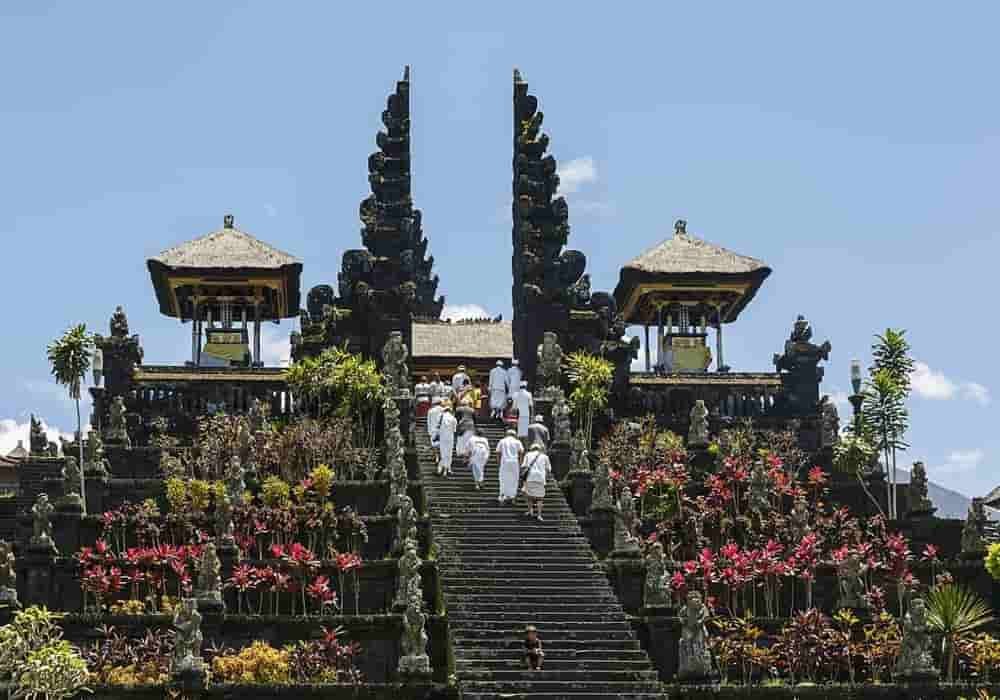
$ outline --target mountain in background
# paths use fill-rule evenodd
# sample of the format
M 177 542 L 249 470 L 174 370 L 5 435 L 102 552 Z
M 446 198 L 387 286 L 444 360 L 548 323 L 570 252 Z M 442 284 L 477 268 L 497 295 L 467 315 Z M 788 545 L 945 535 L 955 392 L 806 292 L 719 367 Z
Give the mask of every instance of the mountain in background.
M 935 517 L 942 518 L 965 519 L 971 504 L 971 498 L 933 482 L 928 481 L 928 496 L 937 510 Z M 909 472 L 901 469 L 897 469 L 900 483 L 908 483 L 910 476 Z

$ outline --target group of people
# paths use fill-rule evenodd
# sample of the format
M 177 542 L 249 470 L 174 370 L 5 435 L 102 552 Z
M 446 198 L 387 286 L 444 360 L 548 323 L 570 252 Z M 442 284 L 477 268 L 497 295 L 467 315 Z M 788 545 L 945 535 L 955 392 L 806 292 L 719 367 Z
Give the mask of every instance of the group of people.
M 491 372 L 489 390 L 491 417 L 502 419 L 510 402 L 517 413 L 517 429 L 509 428 L 494 450 L 500 456 L 499 479 L 500 485 L 498 499 L 501 503 L 514 503 L 520 489 L 528 500 L 528 515 L 541 520 L 545 485 L 552 466 L 546 453 L 550 434 L 540 414 L 531 420 L 534 401 L 515 358 L 507 369 L 500 360 Z M 490 453 L 489 441 L 477 427 L 474 397 L 466 387 L 471 385 L 464 366 L 459 366 L 451 381 L 450 390 L 443 395 L 436 386 L 441 382 L 427 383 L 425 377 L 416 388 L 417 401 L 427 395 L 427 428 L 431 443 L 438 455 L 437 475 L 450 476 L 455 455 L 465 458 L 471 471 L 476 490 L 481 490 Z M 512 393 L 512 386 L 519 387 Z

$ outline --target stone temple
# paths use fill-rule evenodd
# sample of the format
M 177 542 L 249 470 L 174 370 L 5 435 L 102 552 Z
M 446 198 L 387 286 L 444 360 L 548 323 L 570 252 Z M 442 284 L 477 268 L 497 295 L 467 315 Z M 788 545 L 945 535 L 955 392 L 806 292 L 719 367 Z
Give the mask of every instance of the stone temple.
M 750 372 L 726 364 L 726 348 L 741 314 L 773 271 L 765 262 L 704 240 L 696 224 L 680 220 L 645 252 L 623 260 L 615 289 L 592 289 L 585 252 L 571 248 L 571 217 L 537 97 L 517 70 L 512 84 L 511 317 L 444 321 L 432 241 L 412 196 L 409 68 L 386 100 L 368 164 L 370 194 L 359 203 L 360 245 L 347 251 L 326 284 L 300 290 L 303 261 L 239 228 L 238 218 L 225 213 L 221 228 L 166 250 L 146 261 L 159 312 L 190 328 L 190 357 L 174 365 L 146 364 L 141 336 L 120 306 L 95 341 L 101 357 L 82 463 L 76 464 L 79 443 L 52 444 L 34 418 L 31 443 L 0 459 L 0 621 L 8 624 L 20 606 L 43 605 L 60 612 L 64 638 L 86 652 L 100 642 L 104 624 L 137 641 L 150 632 L 170 634 L 172 652 L 143 662 L 160 670 L 127 689 L 104 669 L 87 684 L 98 698 L 152 697 L 534 698 L 583 700 L 724 695 L 789 697 L 788 685 L 809 680 L 808 697 L 834 697 L 862 666 L 870 676 L 853 695 L 910 697 L 905 683 L 919 681 L 930 698 L 941 660 L 925 652 L 920 600 L 943 572 L 991 602 L 997 595 L 982 560 L 996 535 L 978 498 L 965 521 L 936 518 L 921 464 L 910 485 L 895 485 L 896 511 L 891 513 L 886 472 L 875 451 L 847 470 L 840 416 L 820 388 L 832 343 L 816 341 L 805 316 L 774 330 L 775 355 Z M 525 518 L 522 506 L 499 503 L 497 444 L 514 421 L 489 418 L 488 378 L 499 362 L 506 371 L 514 358 L 551 436 L 543 522 Z M 880 665 L 795 666 L 816 650 L 794 652 L 796 615 L 812 607 L 822 618 L 846 607 L 857 615 L 856 642 L 882 609 L 899 617 L 895 644 L 906 651 Z M 484 489 L 474 490 L 463 457 L 454 462 L 455 477 L 441 477 L 426 413 L 435 396 L 422 377 L 450 379 L 460 365 L 476 388 L 476 424 L 490 445 Z M 580 353 L 607 361 L 606 400 L 585 423 L 569 361 Z M 389 377 L 375 398 L 337 396 L 364 372 L 322 374 L 324 363 L 367 360 Z M 300 329 L 290 333 L 291 368 L 263 364 L 260 327 L 297 318 Z M 721 622 L 744 617 L 760 628 L 751 661 L 734 662 L 735 634 Z M 271 646 L 273 667 L 229 677 L 233 659 L 255 644 Z M 545 656 L 540 671 L 526 668 L 524 637 L 528 625 L 537 629 Z M 861 410 L 860 382 L 851 401 Z

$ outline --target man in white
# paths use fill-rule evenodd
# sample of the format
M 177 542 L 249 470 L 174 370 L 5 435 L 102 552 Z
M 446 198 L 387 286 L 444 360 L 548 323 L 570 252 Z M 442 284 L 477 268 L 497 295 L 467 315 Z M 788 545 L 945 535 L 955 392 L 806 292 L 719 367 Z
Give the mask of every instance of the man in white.
M 499 477 L 499 495 L 498 500 L 502 503 L 515 500 L 517 493 L 521 456 L 524 452 L 524 448 L 513 429 L 508 429 L 504 438 L 499 441 L 496 451 L 500 456 Z
M 525 474 L 525 481 L 523 490 L 528 500 L 528 507 L 527 516 L 536 515 L 538 521 L 543 521 L 542 509 L 545 492 L 546 481 L 551 470 L 551 465 L 548 457 L 545 452 L 545 446 L 537 442 L 531 445 L 531 450 L 525 455 L 522 470 Z
M 507 398 L 507 371 L 504 369 L 502 360 L 498 360 L 495 367 L 490 371 L 488 388 L 491 413 L 491 417 L 495 419 L 501 419 L 506 406 Z
M 470 451 L 469 462 L 474 480 L 476 491 L 481 489 L 485 474 L 485 467 L 489 457 L 489 443 L 486 437 L 482 437 L 482 430 L 477 430 L 475 435 L 470 441 Z
M 459 365 L 456 372 L 451 379 L 452 391 L 456 394 L 461 391 L 465 383 L 469 378 L 466 372 L 466 369 L 464 365 Z
M 506 383 L 508 397 L 512 397 L 518 390 L 521 385 L 522 377 L 522 373 L 517 359 L 511 359 L 511 366 L 506 370 L 507 378 L 507 385 Z
M 438 474 L 442 476 L 449 476 L 452 472 L 451 467 L 454 453 L 455 443 L 455 437 L 457 426 L 457 421 L 450 407 L 445 408 L 444 412 L 440 420 L 440 425 L 438 431 L 440 458 L 438 469 Z
M 438 373 L 435 373 L 433 380 L 430 384 L 430 394 L 432 403 L 435 404 L 441 403 L 447 396 L 449 392 L 446 386 Z
M 425 415 L 429 409 L 431 398 L 431 386 L 426 376 L 422 376 L 420 381 L 415 385 L 414 392 L 416 402 L 417 416 Z
M 427 430 L 432 450 L 437 455 L 438 453 L 437 449 L 438 445 L 438 433 L 444 409 L 444 404 L 440 403 L 434 403 L 428 411 L 427 416 Z
M 518 414 L 517 431 L 517 436 L 526 438 L 529 433 L 528 429 L 532 418 L 532 412 L 534 407 L 532 394 L 528 390 L 526 381 L 520 382 L 520 388 L 512 398 L 513 402 Z

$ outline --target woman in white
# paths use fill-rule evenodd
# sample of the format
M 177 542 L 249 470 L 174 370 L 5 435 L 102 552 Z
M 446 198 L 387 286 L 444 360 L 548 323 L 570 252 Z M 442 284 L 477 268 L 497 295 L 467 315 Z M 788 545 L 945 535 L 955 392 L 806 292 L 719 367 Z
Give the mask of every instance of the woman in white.
M 476 490 L 480 490 L 484 481 L 485 467 L 489 458 L 489 442 L 482 434 L 482 430 L 477 430 L 475 435 L 469 442 L 470 451 L 469 462 L 474 480 Z
M 524 448 L 513 429 L 508 429 L 504 438 L 499 441 L 496 451 L 500 455 L 499 478 L 499 484 L 500 490 L 498 500 L 502 503 L 515 500 L 517 493 L 521 456 L 524 452 Z
M 455 435 L 457 427 L 457 421 L 449 406 L 442 415 L 438 432 L 439 440 L 440 460 L 438 468 L 438 474 L 444 476 L 449 476 L 452 472 L 452 463 L 455 445 Z
M 529 433 L 528 428 L 531 422 L 532 412 L 534 407 L 532 394 L 528 390 L 528 385 L 527 381 L 522 381 L 519 390 L 513 397 L 513 402 L 518 414 L 517 425 L 517 436 L 522 437 L 527 437 Z
M 540 442 L 536 442 L 531 447 L 530 451 L 525 455 L 522 470 L 526 474 L 523 490 L 528 500 L 528 516 L 536 515 L 538 521 L 543 521 L 542 510 L 546 481 L 551 470 L 551 465 L 548 457 L 545 452 L 545 447 Z

